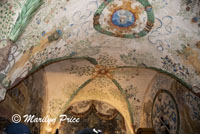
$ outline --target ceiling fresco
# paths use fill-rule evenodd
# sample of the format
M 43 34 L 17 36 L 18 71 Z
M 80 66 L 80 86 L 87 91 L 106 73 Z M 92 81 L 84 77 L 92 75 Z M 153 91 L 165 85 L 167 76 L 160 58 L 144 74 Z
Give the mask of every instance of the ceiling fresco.
M 1 92 L 5 91 L 3 88 L 11 88 L 29 74 L 35 71 L 41 67 L 52 62 L 67 59 L 86 59 L 95 65 L 99 65 L 101 71 L 101 66 L 108 69 L 107 76 L 111 77 L 109 73 L 113 68 L 128 67 L 140 67 L 149 68 L 162 71 L 175 77 L 196 93 L 200 93 L 200 21 L 199 16 L 200 2 L 197 0 L 192 1 L 188 0 L 178 0 L 174 1 L 164 0 L 96 0 L 62 0 L 58 1 L 54 0 L 27 0 L 25 1 L 21 0 L 17 2 L 13 1 L 4 0 L 0 2 L 0 13 L 1 11 L 0 24 L 1 29 L 0 36 L 1 41 L 0 48 L 1 54 L 0 61 L 0 72 Z
M 142 105 L 146 90 L 151 82 L 155 75 L 160 73 L 155 71 L 147 69 L 135 68 L 115 68 L 111 66 L 108 68 L 109 65 L 113 65 L 113 61 L 108 61 L 103 55 L 100 60 L 101 65 L 92 65 L 89 61 L 81 59 L 66 60 L 52 64 L 43 68 L 44 72 L 45 80 L 43 83 L 45 83 L 45 89 L 48 90 L 46 104 L 43 108 L 46 109 L 44 114 L 50 117 L 54 118 L 63 113 L 72 105 L 77 102 L 83 101 L 94 100 L 102 101 L 107 103 L 114 107 L 121 113 L 125 120 L 126 130 L 133 134 L 132 129 L 136 130 L 139 126 L 140 120 L 140 114 L 142 110 Z M 49 127 L 52 129 L 57 128 L 55 124 L 48 125 L 44 125 L 44 130 Z M 102 65 L 107 65 L 106 69 Z M 173 81 L 175 80 L 171 79 Z
M 194 94 L 175 79 L 174 79 L 167 75 L 151 69 L 132 67 L 111 67 L 115 61 L 109 61 L 106 57 L 102 56 L 99 60 L 99 65 L 93 65 L 93 62 L 83 59 L 64 60 L 47 66 L 32 75 L 33 77 L 30 81 L 37 85 L 44 84 L 36 89 L 48 91 L 45 95 L 45 104 L 43 107 L 44 113 L 42 114 L 52 118 L 59 118 L 58 116 L 66 112 L 72 105 L 75 106 L 74 113 L 81 113 L 88 110 L 91 105 L 92 105 L 91 100 L 100 101 L 108 104 L 116 109 L 121 114 L 124 119 L 127 133 L 130 134 L 134 133 L 140 128 L 155 128 L 158 133 L 162 127 L 164 127 L 174 134 L 179 132 L 182 133 L 190 133 L 199 131 L 198 127 L 200 122 L 200 98 Z M 56 123 L 44 124 L 42 126 L 42 131 L 43 133 L 47 131 L 53 133 L 63 125 L 57 122 Z M 80 107 L 84 109 L 77 109 L 76 105 L 80 104 L 77 102 L 83 102 L 84 106 Z M 107 68 L 103 67 L 107 64 Z M 105 106 L 102 110 L 106 110 Z
M 131 0 L 121 0 L 123 1 L 118 0 L 112 1 L 114 0 L 107 0 L 109 1 L 104 1 L 99 7 L 96 12 L 94 16 L 94 20 L 93 25 L 94 23 L 94 28 L 101 33 L 108 35 L 117 37 L 130 38 L 137 38 L 145 36 L 151 29 L 153 27 L 154 21 L 154 14 L 152 8 L 152 7 L 147 0 L 129 1 Z
M 7 39 L 12 28 L 15 23 L 17 18 L 20 13 L 21 9 L 25 2 L 25 0 L 20 0 L 16 1 L 12 0 L 6 1 L 8 0 L 1 0 L 0 3 L 0 29 L 1 27 L 0 36 L 0 48 L 2 48 L 6 46 L 7 44 L 6 39 Z

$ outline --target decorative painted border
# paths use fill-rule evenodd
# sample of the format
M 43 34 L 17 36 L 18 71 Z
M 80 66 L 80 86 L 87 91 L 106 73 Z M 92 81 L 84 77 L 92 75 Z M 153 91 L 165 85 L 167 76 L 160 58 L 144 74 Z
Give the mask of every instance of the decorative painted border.
M 9 35 L 9 39 L 13 41 L 13 42 L 17 41 L 19 37 L 23 32 L 26 27 L 31 20 L 31 19 L 34 15 L 39 7 L 43 4 L 42 0 L 27 0 L 24 6 L 23 7 L 21 12 L 17 19 L 17 20 Z
M 127 96 L 125 92 L 125 91 L 117 81 L 118 80 L 112 79 L 112 81 L 116 86 L 121 93 L 121 95 L 122 93 L 125 98 L 126 102 L 128 106 L 128 109 L 130 117 L 131 117 L 131 122 L 133 126 L 134 124 L 134 120 L 132 112 L 133 114 L 133 112 L 129 101 L 126 96 Z M 132 128 L 135 134 L 135 127 L 134 129 L 132 125 Z
M 116 68 L 139 68 L 150 69 L 156 71 L 160 73 L 162 73 L 169 76 L 174 79 L 175 79 L 189 90 L 189 91 L 198 96 L 192 89 L 192 86 L 185 82 L 185 81 L 178 77 L 176 75 L 166 71 L 159 68 L 154 67 L 150 66 L 120 66 Z
M 7 89 L 11 89 L 17 85 L 19 83 L 24 80 L 24 79 L 40 69 L 50 64 L 54 64 L 53 63 L 62 61 L 67 60 L 82 59 L 89 61 L 91 64 L 96 65 L 99 63 L 93 58 L 89 57 L 75 57 L 69 56 L 66 56 L 57 58 L 53 59 L 50 59 L 46 61 L 38 66 L 34 66 L 28 73 L 27 76 L 26 76 L 22 78 L 18 78 L 14 81 L 12 85 L 11 86 L 11 81 L 7 80 L 5 75 L 3 78 L 4 78 L 2 82 L 1 80 L 0 83 L 2 83 L 2 86 Z
M 41 64 L 38 66 L 33 67 L 30 71 L 26 77 L 27 77 L 35 72 L 41 68 L 53 63 L 65 60 L 82 59 L 89 61 L 90 63 L 94 65 L 98 65 L 98 63 L 95 58 L 89 57 L 75 57 L 69 56 L 66 56 L 57 58 L 53 59 L 50 59 L 46 61 L 42 64 Z M 167 75 L 175 79 L 184 86 L 191 92 L 197 96 L 199 96 L 192 90 L 192 86 L 187 83 L 183 80 L 175 75 L 171 73 L 166 71 L 159 68 L 146 66 L 119 66 L 115 68 L 118 68 L 116 69 L 121 68 L 142 68 L 151 69 Z M 4 80 L 2 81 L 1 82 L 3 87 L 7 89 L 10 89 L 14 87 L 15 86 L 25 78 L 20 79 L 22 80 L 17 80 L 17 82 L 15 82 L 11 85 L 10 86 L 10 82 L 5 80 L 6 78 L 6 76 L 3 76 Z
M 75 96 L 85 87 L 91 82 L 95 79 L 89 79 L 83 83 L 78 89 L 74 91 L 72 95 L 70 96 L 69 100 L 65 103 L 64 108 L 60 113 L 61 114 L 63 114 L 69 106 L 68 106 Z M 134 119 L 132 113 L 132 109 L 129 101 L 126 97 L 126 92 L 125 94 L 124 90 L 120 85 L 115 79 L 112 79 L 112 81 L 121 93 L 125 98 L 128 108 L 129 113 L 131 120 L 132 125 L 133 125 L 134 121 Z M 60 122 L 59 121 L 59 115 L 56 120 L 56 123 Z M 135 132 L 135 129 L 131 126 L 134 132 Z
M 110 32 L 106 30 L 103 29 L 100 24 L 99 20 L 102 13 L 106 6 L 110 3 L 114 1 L 115 0 L 104 0 L 104 1 L 97 10 L 94 15 L 93 22 L 94 20 L 93 25 L 95 29 L 96 30 L 101 33 L 104 34 L 111 36 L 126 38 L 132 39 L 135 38 L 143 37 L 144 36 L 148 33 L 149 33 L 152 28 L 154 24 L 154 18 L 155 20 L 154 14 L 152 8 L 153 7 L 149 4 L 148 0 L 136 0 L 139 2 L 144 6 L 147 14 L 147 21 L 146 25 L 144 29 L 138 33 L 127 34 L 119 35 L 115 34 L 117 33 Z
M 155 101 L 157 97 L 160 93 L 165 93 L 169 95 L 171 97 L 175 104 L 177 115 L 177 129 L 176 134 L 179 134 L 180 126 L 180 118 L 178 104 L 177 104 L 175 99 L 172 94 L 172 93 L 167 90 L 163 89 L 160 89 L 156 94 L 153 100 L 153 102 L 151 114 L 152 125 L 153 127 L 153 115 L 152 117 L 153 113 L 152 115 L 153 111 L 153 107 L 155 103 Z

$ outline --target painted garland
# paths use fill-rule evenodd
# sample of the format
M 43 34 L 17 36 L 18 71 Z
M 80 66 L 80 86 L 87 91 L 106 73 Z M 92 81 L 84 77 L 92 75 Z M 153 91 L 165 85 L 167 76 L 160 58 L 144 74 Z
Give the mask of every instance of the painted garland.
M 21 12 L 17 19 L 17 20 L 9 35 L 9 39 L 13 41 L 13 42 L 17 41 L 19 37 L 23 32 L 24 30 L 31 20 L 31 19 L 35 13 L 38 8 L 43 4 L 42 0 L 27 0 L 24 6 L 23 7 Z

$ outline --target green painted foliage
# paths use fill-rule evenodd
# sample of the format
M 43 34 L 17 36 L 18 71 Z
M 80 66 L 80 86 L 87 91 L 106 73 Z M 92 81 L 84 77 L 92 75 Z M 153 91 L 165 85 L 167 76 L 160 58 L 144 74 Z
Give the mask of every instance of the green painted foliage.
M 0 47 L 4 47 L 6 44 L 6 42 L 2 40 L 6 39 L 10 31 L 13 24 L 12 24 L 14 20 L 13 21 L 13 17 L 15 14 L 11 9 L 12 7 L 10 3 L 0 3 Z
M 15 42 L 23 32 L 25 28 L 31 20 L 31 19 L 35 13 L 36 11 L 42 4 L 43 3 L 42 0 L 27 0 L 27 1 L 23 7 L 21 12 L 17 19 L 17 20 L 14 26 L 11 31 L 10 36 L 9 34 L 9 39 Z

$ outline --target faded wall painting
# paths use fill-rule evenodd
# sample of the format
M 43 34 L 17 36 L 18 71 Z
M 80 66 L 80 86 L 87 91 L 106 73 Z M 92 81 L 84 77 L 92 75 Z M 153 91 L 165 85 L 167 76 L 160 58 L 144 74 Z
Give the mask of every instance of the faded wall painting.
M 200 1 L 196 0 L 176 0 L 174 1 L 166 0 L 90 0 L 2 0 L 0 2 L 0 104 L 7 113 L 0 112 L 1 114 L 10 119 L 11 114 L 16 111 L 21 114 L 26 112 L 40 116 L 48 116 L 53 118 L 57 118 L 59 114 L 66 112 L 71 105 L 80 102 L 92 100 L 108 104 L 118 111 L 117 117 L 110 121 L 107 121 L 108 126 L 112 123 L 116 124 L 116 129 L 109 130 L 112 133 L 123 126 L 123 130 L 128 134 L 136 133 L 139 128 L 152 128 L 158 133 L 185 134 L 196 133 L 200 133 L 198 129 L 200 116 L 200 29 Z M 50 124 L 27 124 L 34 128 L 31 132 L 54 133 L 60 124 L 57 122 Z M 95 110 L 94 105 L 89 115 L 83 117 L 86 121 L 93 117 L 99 122 L 104 122 L 94 115 Z M 117 124 L 116 118 L 124 121 L 124 126 Z M 64 124 L 62 131 L 65 131 L 68 125 Z M 23 83 L 23 89 L 17 87 Z

